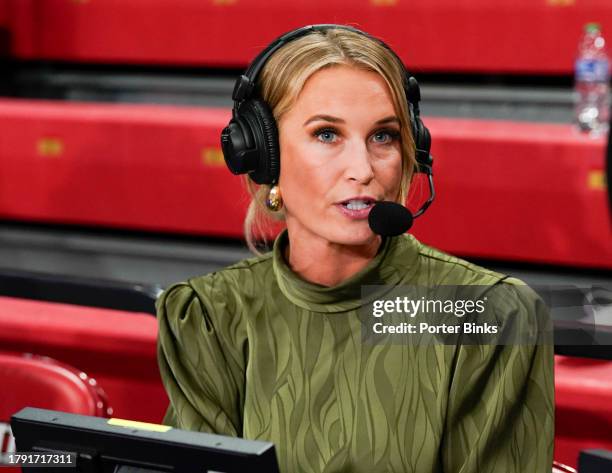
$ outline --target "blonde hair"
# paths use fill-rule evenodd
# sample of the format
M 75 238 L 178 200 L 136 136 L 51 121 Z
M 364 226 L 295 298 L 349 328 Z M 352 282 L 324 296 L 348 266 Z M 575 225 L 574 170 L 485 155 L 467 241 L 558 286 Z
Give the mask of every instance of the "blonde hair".
M 261 98 L 267 102 L 277 123 L 283 115 L 293 106 L 307 79 L 318 70 L 337 65 L 347 65 L 379 73 L 389 86 L 395 111 L 400 121 L 400 129 L 402 160 L 402 177 L 398 201 L 404 204 L 416 164 L 414 142 L 404 88 L 405 69 L 396 56 L 378 41 L 356 32 L 340 28 L 331 28 L 324 31 L 315 31 L 291 41 L 276 51 L 267 61 L 258 77 L 257 84 Z M 284 208 L 277 212 L 270 211 L 266 206 L 265 201 L 270 189 L 270 185 L 258 185 L 246 174 L 243 181 L 251 198 L 244 224 L 245 239 L 250 250 L 257 255 L 263 254 L 257 249 L 256 235 L 260 236 L 264 245 L 268 244 L 264 236 L 271 230 L 273 222 L 281 222 L 285 220 Z

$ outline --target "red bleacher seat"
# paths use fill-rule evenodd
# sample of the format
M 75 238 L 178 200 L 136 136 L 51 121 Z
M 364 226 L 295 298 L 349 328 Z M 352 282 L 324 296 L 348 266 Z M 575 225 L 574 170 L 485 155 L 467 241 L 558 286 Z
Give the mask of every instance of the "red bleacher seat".
M 31 354 L 23 354 L 0 352 L 0 453 L 15 452 L 15 442 L 9 427 L 11 416 L 24 407 L 37 407 L 84 415 L 109 417 L 112 413 L 106 394 L 96 381 L 85 373 L 69 365 L 50 358 Z M 9 468 L 5 473 L 16 473 L 21 470 L 17 468 Z
M 2 391 L 2 402 L 0 406 L 0 420 L 5 421 L 9 419 L 12 414 L 26 406 L 64 411 L 78 414 L 109 417 L 112 413 L 112 409 L 109 405 L 106 393 L 97 383 L 95 379 L 91 378 L 85 373 L 71 366 L 48 357 L 40 356 L 28 353 L 22 354 L 0 353 L 0 384 Z
M 150 314 L 135 313 L 65 304 L 34 301 L 0 296 L 0 345 L 5 350 L 13 352 L 32 352 L 50 357 L 78 367 L 97 380 L 111 399 L 115 416 L 147 422 L 160 422 L 167 407 L 168 400 L 159 376 L 156 357 L 157 320 Z
M 612 361 L 562 356 L 555 356 L 555 388 L 556 419 L 555 458 L 564 463 L 573 466 L 577 465 L 579 451 L 590 448 L 599 448 L 612 450 L 612 374 Z

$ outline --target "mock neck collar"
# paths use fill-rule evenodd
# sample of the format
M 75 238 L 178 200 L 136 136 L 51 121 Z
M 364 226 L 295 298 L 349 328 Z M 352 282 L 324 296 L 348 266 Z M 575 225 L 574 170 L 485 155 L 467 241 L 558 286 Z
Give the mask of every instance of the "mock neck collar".
M 409 279 L 414 274 L 418 253 L 418 241 L 410 235 L 406 234 L 395 237 L 384 237 L 377 253 L 367 265 L 354 275 L 337 285 L 329 287 L 307 281 L 292 270 L 284 259 L 284 250 L 289 242 L 287 228 L 276 237 L 273 248 L 273 266 L 278 285 L 283 294 L 292 302 L 298 306 L 310 311 L 330 313 L 344 312 L 356 309 L 367 302 L 362 300 L 362 286 L 369 285 L 377 285 L 394 286 Z

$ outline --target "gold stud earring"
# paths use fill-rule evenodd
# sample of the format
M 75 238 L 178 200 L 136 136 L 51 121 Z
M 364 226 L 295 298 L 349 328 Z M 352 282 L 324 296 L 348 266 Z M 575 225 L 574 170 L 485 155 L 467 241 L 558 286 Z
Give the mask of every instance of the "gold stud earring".
M 266 205 L 268 209 L 274 212 L 278 211 L 282 208 L 283 204 L 282 196 L 281 195 L 279 185 L 275 185 L 270 188 L 270 190 L 266 199 Z

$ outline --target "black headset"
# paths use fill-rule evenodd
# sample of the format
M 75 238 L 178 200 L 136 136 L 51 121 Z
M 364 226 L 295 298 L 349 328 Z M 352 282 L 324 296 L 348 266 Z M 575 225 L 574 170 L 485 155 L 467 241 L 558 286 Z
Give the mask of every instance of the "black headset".
M 226 164 L 232 173 L 237 175 L 247 173 L 255 183 L 273 185 L 277 183 L 280 175 L 280 150 L 277 125 L 269 105 L 256 92 L 256 81 L 259 73 L 271 55 L 290 41 L 315 31 L 323 32 L 329 29 L 343 29 L 355 32 L 379 42 L 396 57 L 399 63 L 403 65 L 402 61 L 388 45 L 381 40 L 353 27 L 333 24 L 318 24 L 302 27 L 284 34 L 276 39 L 255 58 L 244 74 L 237 79 L 232 96 L 234 103 L 231 120 L 221 133 L 221 145 Z M 430 155 L 431 143 L 430 133 L 420 119 L 420 90 L 417 80 L 404 69 L 404 87 L 416 150 L 417 172 L 425 173 L 428 177 L 430 194 L 429 198 L 413 216 L 418 217 L 429 207 L 435 196 L 432 174 L 433 157 Z

